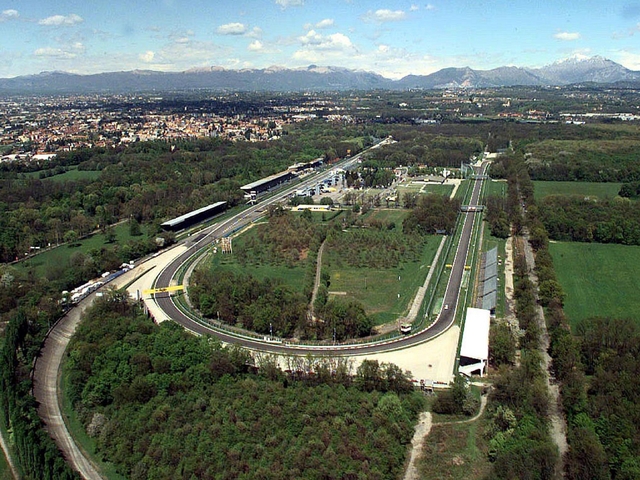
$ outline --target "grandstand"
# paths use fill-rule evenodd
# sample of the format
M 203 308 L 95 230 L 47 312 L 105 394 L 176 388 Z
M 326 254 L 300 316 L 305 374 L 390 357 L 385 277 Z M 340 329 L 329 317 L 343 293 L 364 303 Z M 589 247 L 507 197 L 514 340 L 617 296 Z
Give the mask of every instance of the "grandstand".
M 239 188 L 249 195 L 253 192 L 258 195 L 284 183 L 288 182 L 292 179 L 298 177 L 291 171 L 287 170 L 264 178 L 245 185 Z
M 495 311 L 497 303 L 498 275 L 498 271 L 497 264 L 498 260 L 497 247 L 486 252 L 484 256 L 483 268 L 482 285 L 481 292 L 482 290 L 481 304 L 482 308 L 491 312 L 491 315 L 495 315 Z
M 208 219 L 226 210 L 227 206 L 227 201 L 221 201 L 193 211 L 165 222 L 161 224 L 161 228 L 168 231 L 178 231 L 191 226 Z

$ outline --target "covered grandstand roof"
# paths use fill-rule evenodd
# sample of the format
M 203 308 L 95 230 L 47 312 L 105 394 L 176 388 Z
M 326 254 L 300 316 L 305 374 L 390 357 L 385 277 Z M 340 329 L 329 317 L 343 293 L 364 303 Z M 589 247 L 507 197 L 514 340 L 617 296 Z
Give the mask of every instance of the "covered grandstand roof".
M 209 211 L 214 212 L 221 206 L 226 204 L 226 201 L 222 201 L 201 208 L 193 211 L 165 222 L 160 225 L 164 228 L 173 227 L 182 223 L 194 217 L 205 214 Z
M 489 330 L 490 326 L 490 311 L 485 309 L 467 308 L 467 310 L 460 353 L 460 357 L 466 357 L 480 361 L 488 361 Z
M 261 188 L 261 186 L 280 181 L 283 181 L 284 179 L 288 179 L 294 176 L 291 171 L 283 171 L 267 177 L 261 179 L 245 185 L 239 188 L 245 191 L 249 191 Z
M 487 266 L 488 265 L 497 263 L 498 252 L 497 247 L 494 248 L 486 252 L 486 258 L 485 262 Z
M 483 295 L 487 295 L 489 293 L 497 291 L 497 277 L 493 277 L 491 278 L 486 280 L 483 285 Z
M 497 293 L 494 289 L 494 291 L 487 294 L 482 297 L 482 308 L 490 311 L 496 308 L 497 304 Z
M 497 277 L 498 272 L 496 263 L 492 263 L 494 264 L 487 264 L 485 269 L 485 273 L 484 275 L 485 279 L 488 279 L 493 277 Z

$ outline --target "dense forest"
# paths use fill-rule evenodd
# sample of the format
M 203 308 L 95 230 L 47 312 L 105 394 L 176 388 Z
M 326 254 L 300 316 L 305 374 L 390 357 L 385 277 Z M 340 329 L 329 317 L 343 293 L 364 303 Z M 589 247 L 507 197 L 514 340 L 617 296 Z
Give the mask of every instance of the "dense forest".
M 292 373 L 283 373 L 269 356 L 254 358 L 247 352 L 234 347 L 223 347 L 211 338 L 191 336 L 169 321 L 157 327 L 134 307 L 113 297 L 98 301 L 86 316 L 70 346 L 66 370 L 70 383 L 68 393 L 82 422 L 96 442 L 100 455 L 116 464 L 120 473 L 131 479 L 182 478 L 294 479 L 301 478 L 382 479 L 396 478 L 402 470 L 416 415 L 424 406 L 422 394 L 415 393 L 407 375 L 393 365 L 366 361 L 354 372 L 348 363 L 317 359 L 292 359 Z

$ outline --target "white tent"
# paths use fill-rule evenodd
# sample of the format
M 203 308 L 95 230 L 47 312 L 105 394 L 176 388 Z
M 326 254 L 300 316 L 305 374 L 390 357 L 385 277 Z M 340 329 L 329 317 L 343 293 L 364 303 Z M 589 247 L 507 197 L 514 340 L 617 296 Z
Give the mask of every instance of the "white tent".
M 460 352 L 460 361 L 459 372 L 469 375 L 477 371 L 482 376 L 488 360 L 490 317 L 490 311 L 484 309 L 468 308 L 466 316 Z

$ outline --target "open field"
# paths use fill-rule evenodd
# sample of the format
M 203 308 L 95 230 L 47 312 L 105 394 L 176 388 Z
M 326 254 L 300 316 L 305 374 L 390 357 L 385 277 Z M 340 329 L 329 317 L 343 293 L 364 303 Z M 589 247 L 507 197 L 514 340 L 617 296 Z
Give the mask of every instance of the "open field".
M 399 208 L 397 209 L 382 209 L 370 210 L 367 214 L 363 216 L 367 221 L 377 220 L 383 222 L 393 222 L 396 224 L 396 228 L 401 228 L 402 223 L 408 214 L 409 210 Z
M 603 199 L 608 198 L 613 198 L 617 196 L 621 186 L 620 183 L 581 182 L 563 181 L 553 182 L 555 181 L 534 181 L 534 194 L 536 201 L 550 195 L 579 195 L 587 197 L 594 197 Z
M 403 195 L 406 193 L 421 193 L 428 194 L 432 193 L 436 194 L 449 196 L 453 190 L 454 186 L 451 184 L 425 184 L 409 182 L 409 183 L 398 185 L 397 190 L 401 200 Z
M 423 444 L 423 455 L 418 461 L 418 471 L 422 479 L 449 479 L 454 480 L 481 479 L 486 478 L 490 472 L 491 466 L 487 456 L 487 443 L 483 436 L 483 426 L 484 422 L 481 418 L 478 422 L 458 424 L 434 425 Z
M 640 324 L 640 296 L 638 296 L 638 273 L 640 269 L 640 246 L 626 246 L 622 245 L 567 242 L 550 243 L 550 249 L 558 278 L 566 294 L 565 305 L 565 312 L 573 328 L 582 319 L 599 316 L 608 316 L 622 318 L 634 318 Z
M 507 182 L 500 180 L 490 180 L 485 183 L 485 195 L 487 196 L 496 195 L 494 196 L 506 197 L 507 187 Z
M 329 292 L 346 292 L 340 298 L 353 299 L 362 303 L 376 325 L 394 320 L 407 312 L 419 286 L 423 284 L 428 272 L 440 242 L 441 236 L 430 236 L 422 252 L 421 261 L 401 264 L 396 268 L 384 269 L 358 268 L 339 263 L 336 259 L 330 257 L 331 252 L 325 250 L 325 254 L 331 259 L 327 262 L 323 261 L 330 276 Z
M 56 268 L 66 268 L 69 264 L 69 260 L 72 254 L 76 252 L 80 252 L 86 254 L 91 250 L 114 245 L 106 243 L 105 234 L 98 233 L 78 241 L 74 246 L 64 245 L 43 252 L 27 260 L 14 264 L 15 268 L 25 270 L 34 267 L 36 276 L 46 276 L 49 269 Z M 116 237 L 115 243 L 123 244 L 132 239 L 141 239 L 145 236 L 131 237 L 129 234 L 129 224 L 126 222 L 113 227 Z M 143 232 L 145 227 L 141 227 Z

